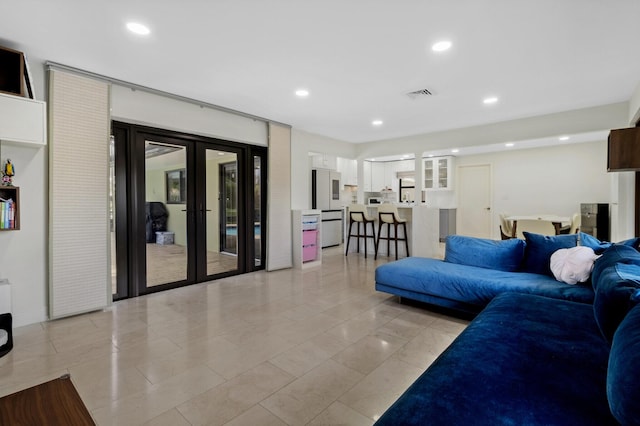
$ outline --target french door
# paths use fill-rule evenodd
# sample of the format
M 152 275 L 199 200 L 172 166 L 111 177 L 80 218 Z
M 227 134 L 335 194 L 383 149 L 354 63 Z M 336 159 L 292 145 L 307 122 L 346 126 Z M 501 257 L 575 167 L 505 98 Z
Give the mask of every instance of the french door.
M 263 177 L 267 151 L 263 148 L 120 123 L 113 123 L 117 158 L 119 137 L 127 141 L 126 148 L 120 147 L 123 155 L 128 155 L 126 171 L 128 182 L 125 195 L 116 187 L 116 217 L 126 216 L 127 220 L 116 221 L 117 288 L 113 298 L 129 297 L 251 271 L 263 268 L 264 244 L 263 232 L 265 181 Z M 118 223 L 127 228 L 126 237 L 118 236 Z M 124 255 L 119 252 L 122 245 L 128 254 Z

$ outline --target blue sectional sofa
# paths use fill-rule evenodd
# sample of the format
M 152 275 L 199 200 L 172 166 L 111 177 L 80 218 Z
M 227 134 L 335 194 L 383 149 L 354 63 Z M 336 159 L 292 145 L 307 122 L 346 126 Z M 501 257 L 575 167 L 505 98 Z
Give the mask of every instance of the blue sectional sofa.
M 613 244 L 606 248 L 594 264 L 590 283 L 583 286 L 591 289 L 593 303 L 570 300 L 561 292 L 548 296 L 507 290 L 494 297 L 469 325 L 439 357 L 379 419 L 377 425 L 631 425 L 640 424 L 640 253 L 632 245 Z
M 549 265 L 551 255 L 558 249 L 574 247 L 580 242 L 600 252 L 610 245 L 583 233 L 549 237 L 525 232 L 526 240 L 512 239 L 499 241 L 454 235 L 447 237 L 444 260 L 428 258 L 410 257 L 379 266 L 375 271 L 376 290 L 472 314 L 478 313 L 499 293 L 514 291 L 591 304 L 595 295 L 590 285 L 570 285 L 557 281 L 551 272 Z

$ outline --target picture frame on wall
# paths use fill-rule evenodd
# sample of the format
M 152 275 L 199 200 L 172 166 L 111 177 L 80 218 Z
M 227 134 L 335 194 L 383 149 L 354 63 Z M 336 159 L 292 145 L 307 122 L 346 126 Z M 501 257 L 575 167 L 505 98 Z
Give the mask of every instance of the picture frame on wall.
M 165 172 L 166 180 L 166 204 L 186 204 L 186 176 L 185 169 L 178 169 Z

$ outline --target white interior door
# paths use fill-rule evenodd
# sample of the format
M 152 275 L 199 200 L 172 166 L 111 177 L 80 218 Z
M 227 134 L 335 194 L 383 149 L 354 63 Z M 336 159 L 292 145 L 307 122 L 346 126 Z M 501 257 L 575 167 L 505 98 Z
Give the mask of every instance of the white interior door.
M 487 164 L 484 165 L 460 166 L 458 169 L 459 178 L 457 220 L 457 234 L 462 235 L 484 238 L 492 238 L 491 221 L 491 166 Z

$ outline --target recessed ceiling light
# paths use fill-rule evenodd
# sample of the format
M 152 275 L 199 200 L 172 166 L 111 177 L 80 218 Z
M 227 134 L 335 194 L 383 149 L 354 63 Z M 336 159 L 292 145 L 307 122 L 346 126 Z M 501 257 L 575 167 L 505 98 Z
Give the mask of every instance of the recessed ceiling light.
M 570 137 L 568 136 L 563 136 L 559 137 L 559 140 L 562 141 L 566 141 L 570 139 Z
M 508 147 L 513 147 L 514 145 L 514 143 L 505 143 L 505 146 Z
M 132 32 L 139 35 L 146 35 L 150 34 L 150 29 L 146 26 L 140 23 L 134 22 L 128 22 L 126 25 L 127 29 Z
M 459 149 L 452 149 L 451 152 L 454 153 L 458 153 L 459 151 Z
M 383 123 L 383 121 L 381 120 L 373 120 L 372 123 L 373 126 L 381 126 Z
M 446 40 L 442 40 L 432 45 L 432 50 L 435 52 L 442 52 L 448 50 L 452 45 L 451 41 Z
M 489 104 L 494 104 L 498 102 L 498 98 L 496 97 L 488 97 L 483 100 L 483 103 L 488 105 Z
M 294 93 L 299 97 L 306 97 L 309 95 L 309 91 L 305 89 L 299 89 Z

